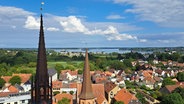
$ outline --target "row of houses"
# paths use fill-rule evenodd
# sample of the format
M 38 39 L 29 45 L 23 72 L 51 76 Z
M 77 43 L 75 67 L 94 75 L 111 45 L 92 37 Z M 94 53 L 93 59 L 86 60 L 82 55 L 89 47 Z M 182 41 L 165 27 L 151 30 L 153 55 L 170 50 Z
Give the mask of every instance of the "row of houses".
M 184 70 L 161 70 L 161 69 L 154 66 L 147 66 L 143 68 L 145 69 L 140 69 L 137 71 L 132 72 L 134 73 L 127 73 L 126 74 L 124 70 L 118 70 L 110 69 L 107 71 L 90 71 L 91 76 L 93 92 L 96 98 L 97 104 L 111 104 L 117 101 L 122 101 L 126 104 L 140 104 L 140 101 L 135 97 L 135 93 L 130 92 L 126 87 L 125 81 L 135 82 L 138 86 L 140 86 L 144 85 L 149 88 L 151 89 L 158 88 L 159 86 L 161 92 L 170 92 L 171 88 L 175 88 L 176 86 L 174 87 L 167 86 L 163 88 L 161 88 L 162 84 L 163 78 L 166 77 L 174 77 L 176 76 L 178 72 L 182 72 Z M 56 103 L 64 97 L 66 97 L 71 100 L 71 104 L 77 104 L 79 99 L 78 98 L 79 95 L 81 90 L 82 82 L 82 75 L 78 74 L 77 70 L 71 71 L 73 70 L 61 70 L 61 71 L 58 76 L 57 71 L 53 69 L 49 69 L 48 72 L 50 77 L 52 77 L 52 86 L 54 96 L 53 99 L 53 103 Z M 29 91 L 31 90 L 31 83 L 30 79 L 32 75 L 30 74 L 14 74 L 11 76 L 1 76 L 6 82 L 5 86 L 0 90 L 0 104 L 27 104 L 30 99 L 31 96 Z M 19 86 L 18 84 L 12 85 L 8 81 L 14 76 L 19 76 L 21 79 L 21 83 Z M 181 82 L 180 84 L 176 85 L 178 86 L 182 86 Z M 172 79 L 175 81 L 179 83 L 176 79 Z M 148 97 L 150 95 L 144 95 Z

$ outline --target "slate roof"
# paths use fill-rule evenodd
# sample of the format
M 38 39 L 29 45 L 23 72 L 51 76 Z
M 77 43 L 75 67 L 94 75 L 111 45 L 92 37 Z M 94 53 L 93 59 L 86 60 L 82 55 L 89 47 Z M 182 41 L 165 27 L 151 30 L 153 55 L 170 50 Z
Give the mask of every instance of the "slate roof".
M 48 72 L 49 76 L 52 76 L 58 72 L 54 69 L 48 69 Z

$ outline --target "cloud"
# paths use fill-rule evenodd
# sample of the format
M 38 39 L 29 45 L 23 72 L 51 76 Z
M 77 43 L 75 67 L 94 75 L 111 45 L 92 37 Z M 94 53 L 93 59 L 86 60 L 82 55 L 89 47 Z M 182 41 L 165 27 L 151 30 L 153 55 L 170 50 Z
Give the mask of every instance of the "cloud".
M 2 26 L 1 30 L 2 29 L 5 30 L 13 29 L 17 28 L 15 29 L 20 29 L 24 23 L 25 20 L 27 16 L 31 15 L 35 15 L 34 13 L 27 11 L 23 10 L 25 9 L 13 7 L 7 6 L 0 6 L 0 26 Z
M 34 13 L 23 10 L 25 9 L 13 7 L 7 6 L 0 6 L 0 17 L 2 18 L 3 17 L 7 17 L 2 19 L 11 18 L 20 18 L 25 17 L 29 15 L 34 15 Z
M 81 22 L 81 20 L 74 16 L 71 16 L 62 18 L 61 19 L 60 23 L 63 28 L 65 32 L 75 33 L 76 32 L 80 32 L 84 33 L 88 31 L 88 30 Z
M 139 42 L 143 42 L 143 43 L 148 41 L 145 39 L 140 39 Z
M 114 19 L 114 20 L 118 19 L 122 19 L 126 18 L 119 15 L 110 15 L 105 18 L 107 19 Z
M 126 11 L 124 12 L 132 13 L 136 14 L 140 20 L 145 21 L 151 21 L 156 23 L 160 25 L 160 26 L 167 27 L 184 27 L 184 17 L 184 1 L 182 0 L 140 0 L 113 0 L 114 3 L 123 4 L 128 4 L 132 5 L 132 8 L 124 10 Z
M 137 37 L 136 36 L 132 36 L 127 34 L 118 34 L 116 35 L 111 35 L 106 38 L 109 40 L 137 40 Z
M 82 33 L 88 35 L 102 35 L 106 37 L 108 41 L 109 40 L 128 40 L 137 39 L 137 37 L 136 36 L 132 36 L 127 34 L 123 34 L 119 33 L 119 31 L 114 26 L 108 25 L 109 26 L 105 29 L 100 29 L 94 28 L 96 29 L 90 29 L 85 26 L 80 19 L 75 16 L 71 16 L 67 17 L 61 17 L 56 19 L 59 20 L 62 27 L 64 31 L 64 32 L 75 33 Z
M 46 31 L 59 31 L 59 28 L 52 27 L 50 27 L 46 29 L 48 30 Z
M 24 27 L 28 29 L 39 29 L 40 25 L 40 21 L 39 23 L 40 20 L 35 18 L 36 17 L 30 16 L 28 16 L 26 22 L 25 20 L 25 24 Z

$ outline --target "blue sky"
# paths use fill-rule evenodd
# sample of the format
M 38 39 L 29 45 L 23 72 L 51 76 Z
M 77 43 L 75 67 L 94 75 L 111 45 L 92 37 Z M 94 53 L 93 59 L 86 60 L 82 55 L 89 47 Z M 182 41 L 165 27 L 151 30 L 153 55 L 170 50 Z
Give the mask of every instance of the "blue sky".
M 40 14 L 40 10 L 41 2 L 44 2 L 43 8 L 44 22 L 45 39 L 46 43 L 46 47 L 50 48 L 59 47 L 167 47 L 184 46 L 184 4 L 184 0 L 0 0 L 0 48 L 36 48 L 38 44 Z

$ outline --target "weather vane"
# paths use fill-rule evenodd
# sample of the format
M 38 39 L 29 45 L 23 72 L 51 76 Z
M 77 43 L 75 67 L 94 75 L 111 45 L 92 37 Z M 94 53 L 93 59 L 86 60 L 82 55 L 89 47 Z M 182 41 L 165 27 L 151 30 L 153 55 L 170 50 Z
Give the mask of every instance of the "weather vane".
M 41 1 L 41 8 L 40 9 L 42 13 L 44 3 L 45 2 Z

